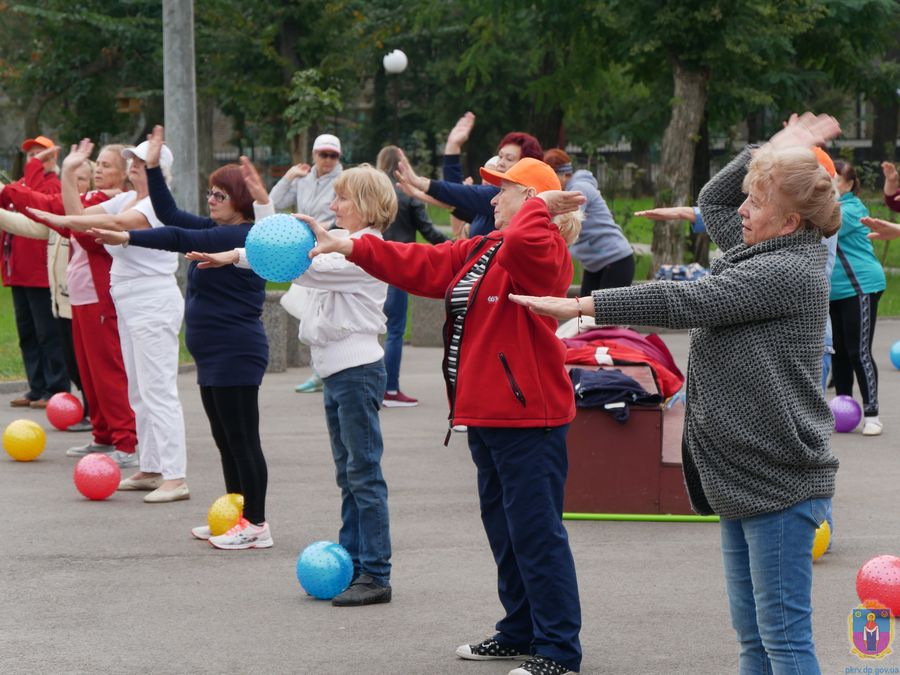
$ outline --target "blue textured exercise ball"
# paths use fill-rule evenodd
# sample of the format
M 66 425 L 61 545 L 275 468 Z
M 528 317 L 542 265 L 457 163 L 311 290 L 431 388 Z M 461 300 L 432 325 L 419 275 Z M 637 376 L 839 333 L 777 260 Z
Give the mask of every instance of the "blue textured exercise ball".
M 346 590 L 352 579 L 354 570 L 352 560 L 345 548 L 336 543 L 328 541 L 317 541 L 306 547 L 297 560 L 296 569 L 297 578 L 306 592 L 318 599 L 329 600 Z
M 287 214 L 276 214 L 263 218 L 254 224 L 247 236 L 245 246 L 248 261 L 253 270 L 260 276 L 270 281 L 279 282 L 291 281 L 305 272 L 311 262 L 308 255 L 316 243 L 315 237 L 307 224 Z
M 892 345 L 890 352 L 890 359 L 892 364 L 895 368 L 900 369 L 900 339 Z

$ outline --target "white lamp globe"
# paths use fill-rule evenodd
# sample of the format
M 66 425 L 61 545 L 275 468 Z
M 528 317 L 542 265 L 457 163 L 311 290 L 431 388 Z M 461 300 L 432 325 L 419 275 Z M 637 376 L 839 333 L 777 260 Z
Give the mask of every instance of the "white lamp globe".
M 398 74 L 403 72 L 406 68 L 408 64 L 408 59 L 404 52 L 398 49 L 397 48 L 383 57 L 383 64 L 385 71 L 389 74 Z

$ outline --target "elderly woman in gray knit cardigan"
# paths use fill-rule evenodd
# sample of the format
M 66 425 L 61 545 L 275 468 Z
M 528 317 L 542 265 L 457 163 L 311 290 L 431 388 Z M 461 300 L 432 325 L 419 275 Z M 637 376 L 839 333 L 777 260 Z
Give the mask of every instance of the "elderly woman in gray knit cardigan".
M 732 619 L 741 646 L 740 673 L 820 673 L 812 637 L 812 546 L 815 530 L 824 519 L 833 494 L 838 461 L 829 449 L 833 420 L 819 385 L 828 297 L 825 275 L 826 249 L 820 239 L 839 230 L 841 215 L 831 180 L 809 148 L 836 136 L 841 129 L 833 118 L 808 113 L 793 120 L 760 149 L 745 149 L 703 188 L 698 202 L 711 238 L 725 254 L 712 265 L 711 275 L 695 282 L 660 282 L 594 292 L 591 297 L 573 299 L 509 297 L 539 313 L 563 319 L 592 313 L 598 324 L 638 324 L 692 329 L 683 450 L 684 476 L 695 511 L 702 514 L 719 513 L 726 582 Z

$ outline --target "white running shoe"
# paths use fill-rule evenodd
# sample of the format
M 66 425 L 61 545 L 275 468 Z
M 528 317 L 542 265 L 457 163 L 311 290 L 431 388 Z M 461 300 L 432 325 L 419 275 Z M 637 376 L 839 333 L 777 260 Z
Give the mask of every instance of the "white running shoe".
M 118 465 L 120 469 L 138 467 L 139 463 L 137 452 L 128 453 L 118 450 L 114 450 L 114 451 L 107 453 Z
M 209 543 L 216 548 L 227 550 L 236 550 L 254 548 L 267 548 L 273 546 L 273 542 L 268 524 L 254 525 L 242 517 L 239 523 L 222 535 L 209 537 Z
M 83 457 L 89 454 L 98 453 L 108 454 L 114 451 L 115 447 L 111 445 L 99 444 L 92 441 L 83 445 L 71 447 L 65 453 L 66 456 L 71 457 Z
M 210 527 L 207 525 L 192 528 L 191 532 L 192 536 L 198 539 L 203 540 L 208 540 L 212 537 Z

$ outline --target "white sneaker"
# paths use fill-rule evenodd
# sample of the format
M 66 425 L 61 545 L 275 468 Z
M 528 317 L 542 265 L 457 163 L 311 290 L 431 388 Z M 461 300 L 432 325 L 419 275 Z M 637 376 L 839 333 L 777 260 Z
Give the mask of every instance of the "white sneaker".
M 239 523 L 222 535 L 209 537 L 209 543 L 217 548 L 227 550 L 234 550 L 254 548 L 267 548 L 273 546 L 273 542 L 268 524 L 255 525 L 242 518 Z
M 139 464 L 138 456 L 137 452 L 128 453 L 118 450 L 113 450 L 112 452 L 106 453 L 110 457 L 117 463 L 120 469 L 137 467 Z
M 207 525 L 192 528 L 191 532 L 192 536 L 198 539 L 203 540 L 208 540 L 212 537 L 210 527 Z
M 71 447 L 65 453 L 66 456 L 71 457 L 82 457 L 94 453 L 99 453 L 108 454 L 114 451 L 115 447 L 111 445 L 99 444 L 92 441 L 83 445 Z
M 862 433 L 865 436 L 876 436 L 881 435 L 883 428 L 882 422 L 876 417 L 866 418 L 865 419 L 864 427 Z

